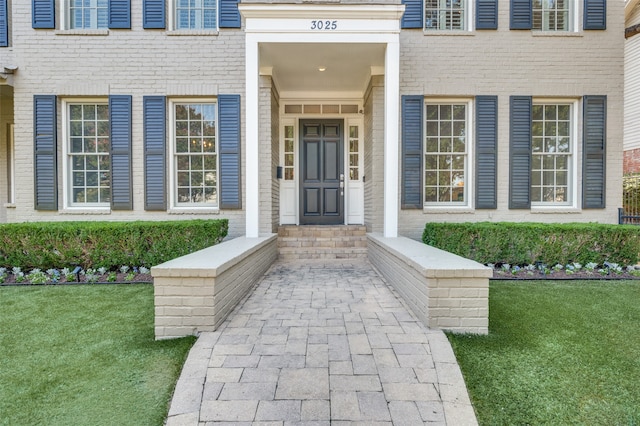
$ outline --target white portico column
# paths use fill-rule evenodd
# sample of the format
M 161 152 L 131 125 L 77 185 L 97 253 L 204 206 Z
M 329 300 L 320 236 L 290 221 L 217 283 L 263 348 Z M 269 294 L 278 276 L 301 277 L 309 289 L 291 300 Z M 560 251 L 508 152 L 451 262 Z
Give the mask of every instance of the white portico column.
M 259 156 L 259 62 L 258 42 L 255 36 L 247 33 L 245 40 L 246 58 L 245 62 L 246 72 L 246 92 L 245 109 L 246 121 L 245 165 L 245 182 L 246 204 L 245 208 L 246 222 L 246 238 L 258 238 L 259 236 Z
M 399 100 L 399 36 L 395 33 L 394 41 L 387 42 L 386 49 L 385 64 L 384 129 L 384 212 L 383 233 L 385 237 L 394 238 L 398 236 L 398 226 L 399 172 L 398 168 L 399 160 Z

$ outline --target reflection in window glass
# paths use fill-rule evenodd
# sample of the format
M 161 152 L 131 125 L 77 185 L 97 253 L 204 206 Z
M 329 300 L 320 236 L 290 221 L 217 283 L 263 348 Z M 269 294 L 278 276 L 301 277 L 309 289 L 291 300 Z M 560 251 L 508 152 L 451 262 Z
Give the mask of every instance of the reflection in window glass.
M 544 204 L 553 203 L 567 203 L 569 199 L 570 164 L 572 152 L 571 115 L 571 104 L 534 104 L 532 108 L 532 157 L 531 196 L 532 202 Z
M 216 135 L 216 103 L 189 103 L 187 104 L 175 104 L 174 110 L 175 122 L 174 156 L 176 175 L 176 198 L 177 204 L 199 204 L 216 206 L 218 202 L 218 177 Z
M 571 0 L 533 0 L 532 10 L 533 14 L 533 30 L 554 31 L 569 31 L 570 15 L 570 6 Z
M 217 29 L 217 0 L 176 0 L 176 29 L 209 29 L 213 30 Z
M 111 179 L 110 164 L 110 137 L 108 104 L 90 103 L 68 104 L 68 159 L 70 164 L 71 196 L 71 204 L 76 205 L 97 205 L 110 203 L 111 195 L 110 183 Z
M 425 30 L 465 30 L 465 20 L 466 0 L 425 0 Z
M 467 202 L 466 187 L 467 159 L 467 104 L 433 104 L 429 103 L 424 106 L 426 112 L 424 153 L 425 169 L 425 204 L 446 203 L 463 204 Z

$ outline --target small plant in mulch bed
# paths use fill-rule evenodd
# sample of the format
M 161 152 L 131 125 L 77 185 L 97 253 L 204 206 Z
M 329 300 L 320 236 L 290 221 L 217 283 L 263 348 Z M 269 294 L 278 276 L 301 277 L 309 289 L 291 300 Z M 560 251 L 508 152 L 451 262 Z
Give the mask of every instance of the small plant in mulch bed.
M 625 267 L 613 262 L 605 262 L 601 265 L 591 262 L 583 266 L 577 262 L 564 265 L 559 263 L 551 266 L 541 263 L 525 265 L 497 264 L 490 263 L 486 264 L 494 270 L 494 278 L 499 279 L 599 279 L 605 278 L 608 279 L 636 279 L 640 278 L 640 267 L 632 265 Z
M 110 270 L 104 267 L 82 269 L 65 267 L 59 270 L 52 268 L 45 271 L 35 268 L 25 273 L 20 267 L 14 267 L 10 269 L 4 267 L 0 267 L 0 285 L 49 285 L 79 283 L 89 284 L 102 283 L 148 283 L 152 282 L 149 269 L 143 266 L 137 267 L 132 267 L 124 265 L 115 270 Z

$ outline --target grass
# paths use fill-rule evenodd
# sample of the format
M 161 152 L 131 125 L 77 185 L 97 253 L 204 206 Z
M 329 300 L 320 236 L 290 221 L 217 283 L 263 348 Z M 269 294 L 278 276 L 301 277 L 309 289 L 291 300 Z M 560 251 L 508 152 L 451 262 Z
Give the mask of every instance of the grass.
M 0 288 L 0 425 L 161 425 L 166 417 L 169 402 L 178 376 L 188 351 L 195 339 L 189 338 L 154 342 L 153 317 L 153 286 L 140 284 L 135 285 L 12 287 Z
M 637 381 L 640 376 L 640 333 L 640 284 L 636 281 L 606 282 L 536 282 L 492 281 L 490 287 L 490 332 L 488 336 L 448 335 L 459 362 L 481 425 L 536 425 L 547 424 L 640 425 L 640 388 Z

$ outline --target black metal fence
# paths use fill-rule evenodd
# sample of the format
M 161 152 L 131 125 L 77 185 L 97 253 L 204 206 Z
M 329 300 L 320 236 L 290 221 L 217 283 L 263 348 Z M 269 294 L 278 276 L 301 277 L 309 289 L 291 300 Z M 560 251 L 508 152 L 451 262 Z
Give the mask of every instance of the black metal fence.
M 619 224 L 631 224 L 640 225 L 640 174 L 631 174 L 623 176 L 623 207 L 619 209 Z

